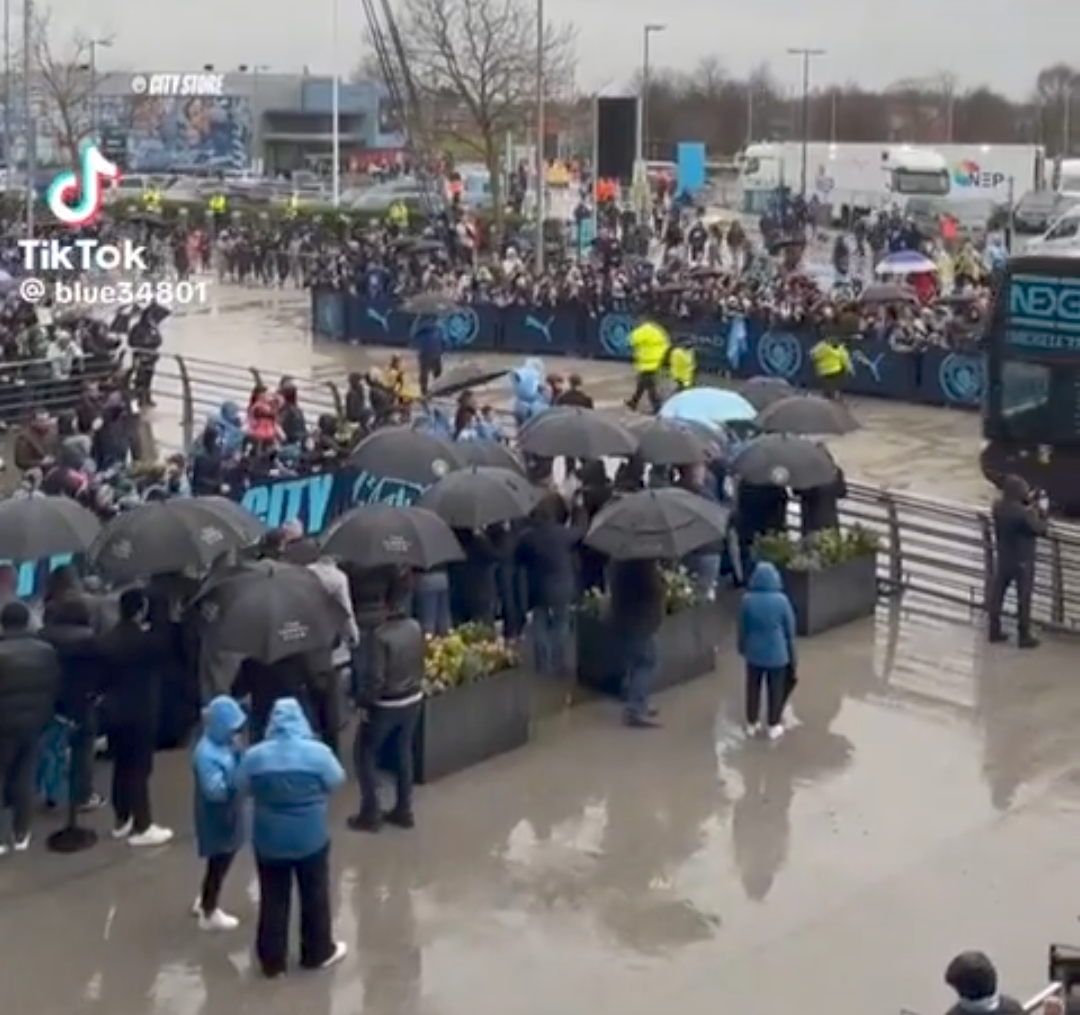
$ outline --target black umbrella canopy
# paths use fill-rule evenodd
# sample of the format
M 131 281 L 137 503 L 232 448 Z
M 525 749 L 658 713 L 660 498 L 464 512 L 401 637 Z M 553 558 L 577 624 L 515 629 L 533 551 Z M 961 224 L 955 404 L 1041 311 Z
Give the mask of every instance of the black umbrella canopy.
M 704 462 L 708 456 L 710 445 L 703 437 L 700 430 L 679 420 L 652 417 L 631 423 L 627 427 L 640 443 L 639 453 L 646 462 L 658 465 L 688 465 Z
M 375 431 L 360 442 L 350 456 L 348 463 L 350 467 L 365 470 L 377 476 L 391 478 L 425 487 L 462 465 L 454 445 L 441 437 L 406 427 L 385 427 Z
M 196 501 L 201 510 L 208 512 L 238 532 L 247 544 L 255 544 L 270 530 L 266 523 L 246 509 L 238 502 L 222 496 L 200 496 Z
M 498 368 L 486 367 L 473 363 L 462 363 L 452 367 L 437 380 L 430 385 L 427 393 L 429 397 L 448 397 L 470 388 L 480 387 L 505 376 L 509 372 L 507 368 Z
M 479 466 L 506 469 L 517 472 L 522 475 L 526 474 L 524 464 L 514 451 L 506 445 L 492 440 L 465 440 L 454 443 L 455 452 L 465 466 Z
M 337 520 L 323 537 L 322 544 L 323 553 L 365 568 L 396 566 L 425 570 L 465 558 L 456 536 L 444 520 L 432 512 L 420 507 L 397 507 L 382 505 L 363 505 L 352 510 Z
M 804 490 L 824 486 L 835 481 L 838 475 L 838 467 L 823 445 L 797 437 L 777 434 L 765 434 L 754 439 L 744 446 L 736 456 L 732 464 L 735 472 L 740 478 L 751 484 L 787 487 L 797 490 Z
M 205 504 L 203 498 L 183 498 L 144 504 L 120 515 L 106 525 L 90 549 L 90 563 L 114 581 L 125 582 L 151 575 L 192 570 L 203 571 L 226 552 L 252 544 L 266 527 L 245 512 L 239 516 L 230 508 L 224 508 L 220 498 L 212 498 L 213 503 Z
M 95 515 L 68 497 L 33 495 L 0 501 L 0 559 L 17 562 L 30 561 L 53 555 L 84 553 L 101 532 L 101 523 Z
M 817 396 L 798 394 L 775 402 L 760 414 L 757 423 L 765 433 L 782 433 L 804 435 L 843 435 L 859 429 L 859 425 L 847 407 L 842 403 Z
M 639 440 L 624 426 L 615 420 L 595 410 L 575 407 L 555 407 L 535 416 L 519 432 L 518 438 L 521 449 L 528 454 L 550 458 L 565 456 L 587 459 L 601 459 L 607 456 L 622 457 L 631 455 L 638 451 Z
M 723 538 L 727 530 L 729 510 L 721 505 L 691 492 L 675 488 L 641 491 L 618 498 L 607 505 L 596 515 L 585 538 L 586 544 L 616 560 L 645 559 L 679 559 L 700 548 Z
M 756 409 L 761 412 L 779 400 L 787 398 L 794 394 L 794 390 L 789 382 L 785 378 L 765 376 L 757 376 L 749 379 L 739 387 L 739 393 Z
M 220 576 L 211 593 L 200 597 L 199 613 L 207 639 L 216 651 L 234 653 L 268 665 L 295 654 L 332 649 L 347 624 L 344 610 L 310 569 L 282 562 L 264 560 L 243 565 L 232 574 Z
M 469 531 L 478 531 L 492 525 L 527 517 L 538 504 L 539 492 L 520 473 L 505 469 L 486 467 L 474 467 L 450 474 L 427 490 L 417 503 L 436 514 L 452 527 Z

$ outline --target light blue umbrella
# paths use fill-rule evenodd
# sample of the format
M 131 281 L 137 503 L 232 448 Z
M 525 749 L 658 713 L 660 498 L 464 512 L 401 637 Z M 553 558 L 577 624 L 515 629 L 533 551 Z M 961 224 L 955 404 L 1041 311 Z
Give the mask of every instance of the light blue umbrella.
M 757 412 L 753 405 L 737 392 L 717 388 L 697 387 L 678 393 L 664 403 L 660 411 L 661 418 L 676 419 L 716 426 L 734 422 L 747 422 L 756 419 Z

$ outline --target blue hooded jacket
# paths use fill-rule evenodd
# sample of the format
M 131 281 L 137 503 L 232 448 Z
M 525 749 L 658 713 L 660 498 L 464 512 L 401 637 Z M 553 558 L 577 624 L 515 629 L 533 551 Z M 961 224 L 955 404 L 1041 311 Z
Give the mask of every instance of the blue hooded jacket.
M 741 603 L 738 634 L 739 652 L 750 666 L 768 668 L 783 668 L 794 662 L 796 633 L 794 611 L 786 594 L 783 590 L 781 576 L 772 563 L 762 562 L 756 565 Z
M 252 797 L 254 804 L 252 843 L 256 856 L 272 860 L 297 860 L 313 855 L 329 843 L 328 804 L 330 794 L 346 780 L 345 772 L 332 751 L 315 737 L 299 703 L 295 698 L 280 698 L 274 703 L 263 741 L 249 748 L 242 757 L 237 773 L 238 787 Z
M 208 425 L 213 425 L 219 431 L 221 448 L 226 455 L 236 454 L 241 450 L 244 439 L 244 421 L 238 405 L 230 401 L 224 401 L 221 406 L 218 413 L 210 419 Z
M 204 731 L 195 749 L 192 760 L 194 775 L 194 813 L 196 840 L 199 856 L 204 858 L 234 852 L 241 848 L 246 838 L 246 818 L 244 805 L 237 792 L 235 778 L 240 755 L 233 742 L 234 735 L 246 724 L 246 713 L 232 697 L 223 695 L 214 698 L 204 711 Z

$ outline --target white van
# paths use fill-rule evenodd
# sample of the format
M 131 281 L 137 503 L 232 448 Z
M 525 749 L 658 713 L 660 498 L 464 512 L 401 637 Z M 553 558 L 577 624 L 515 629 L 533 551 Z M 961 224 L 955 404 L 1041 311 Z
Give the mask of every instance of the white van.
M 1025 252 L 1052 252 L 1064 250 L 1080 250 L 1080 204 L 1069 209 L 1041 236 L 1029 242 L 1024 248 Z

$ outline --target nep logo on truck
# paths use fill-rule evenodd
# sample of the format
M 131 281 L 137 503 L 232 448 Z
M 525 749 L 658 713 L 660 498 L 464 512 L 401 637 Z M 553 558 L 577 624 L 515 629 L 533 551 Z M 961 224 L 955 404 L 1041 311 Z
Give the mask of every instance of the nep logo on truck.
M 1017 275 L 1009 281 L 1008 302 L 1007 343 L 1012 346 L 1034 350 L 1080 352 L 1080 279 Z
M 1004 184 L 1007 178 L 1005 173 L 984 171 L 978 163 L 970 160 L 962 160 L 952 172 L 953 181 L 958 187 L 965 188 L 993 189 Z

